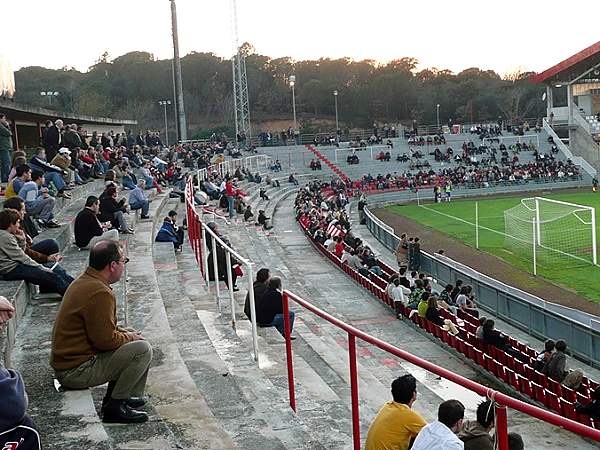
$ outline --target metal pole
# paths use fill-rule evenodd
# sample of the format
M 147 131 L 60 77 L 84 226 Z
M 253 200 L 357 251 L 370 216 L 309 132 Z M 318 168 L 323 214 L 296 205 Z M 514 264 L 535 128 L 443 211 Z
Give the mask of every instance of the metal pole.
M 338 94 L 338 90 L 334 91 L 335 107 L 336 128 L 336 142 L 340 143 L 339 142 L 339 129 L 338 110 L 338 99 L 337 101 Z
M 533 273 L 535 277 L 537 275 L 536 252 L 536 224 L 534 219 L 532 230 L 532 235 L 533 263 Z
M 360 450 L 361 446 L 360 437 L 360 423 L 359 414 L 358 391 L 357 371 L 356 350 L 355 336 L 348 332 L 349 358 L 350 372 L 351 394 L 353 438 L 354 450 Z
M 165 101 L 164 106 L 164 112 L 165 130 L 165 134 L 166 144 L 168 148 L 169 146 L 168 127 L 167 110 L 167 104 Z
M 290 327 L 288 294 L 283 291 L 282 300 L 282 305 L 284 320 L 285 341 L 286 349 L 286 356 L 288 380 L 289 402 L 292 409 L 296 412 L 296 404 L 294 378 L 293 361 Z
M 231 256 L 229 252 L 230 251 L 226 251 L 227 276 L 228 283 L 228 287 L 230 299 L 230 303 L 232 326 L 235 330 L 236 327 L 235 306 L 235 301 L 233 287 L 233 281 L 231 263 Z
M 509 450 L 508 442 L 507 421 L 507 414 L 505 406 L 496 404 L 495 407 L 496 434 L 498 446 L 498 450 Z
M 439 112 L 440 106 L 441 105 L 437 104 L 437 127 L 438 133 L 440 130 L 440 117 Z
M 476 245 L 476 249 L 479 249 L 479 221 L 478 206 L 478 202 L 476 202 L 475 205 L 475 227 Z
M 596 223 L 595 212 L 595 208 L 592 208 L 591 212 L 591 216 L 592 238 L 592 242 L 593 260 L 593 264 L 596 265 L 597 263 L 597 252 L 596 231 Z
M 217 243 L 215 237 L 211 235 L 212 243 L 213 262 L 214 280 L 216 289 L 216 293 L 217 303 L 219 314 L 221 311 L 220 299 L 219 276 L 218 270 L 217 253 L 217 249 L 216 247 Z
M 295 96 L 295 86 L 296 85 L 292 84 L 292 89 L 293 107 L 293 113 L 294 127 L 294 131 L 296 131 L 297 127 L 296 111 Z
M 254 360 L 259 363 L 260 367 L 259 356 L 258 339 L 257 330 L 256 311 L 255 302 L 255 298 L 253 286 L 253 280 L 254 278 L 252 264 L 246 264 L 245 267 L 247 268 L 248 280 L 248 290 L 250 306 L 251 317 L 252 331 L 253 349 L 254 353 Z
M 178 119 L 180 135 L 180 140 L 187 140 L 187 127 L 185 114 L 182 82 L 181 65 L 179 53 L 179 49 L 177 25 L 177 16 L 175 0 L 171 0 L 172 35 L 173 39 L 174 61 L 174 72 L 176 96 L 175 101 L 177 105 Z

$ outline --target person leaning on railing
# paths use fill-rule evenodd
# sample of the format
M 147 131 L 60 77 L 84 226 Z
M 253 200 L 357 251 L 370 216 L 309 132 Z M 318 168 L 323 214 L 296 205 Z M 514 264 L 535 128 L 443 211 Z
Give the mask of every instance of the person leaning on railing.
M 263 294 L 256 304 L 256 320 L 260 327 L 275 327 L 281 335 L 285 337 L 283 308 L 282 299 L 282 283 L 280 277 L 273 277 L 268 280 L 267 287 Z M 289 311 L 290 335 L 293 330 L 295 315 L 294 311 Z M 290 336 L 291 340 L 296 337 Z

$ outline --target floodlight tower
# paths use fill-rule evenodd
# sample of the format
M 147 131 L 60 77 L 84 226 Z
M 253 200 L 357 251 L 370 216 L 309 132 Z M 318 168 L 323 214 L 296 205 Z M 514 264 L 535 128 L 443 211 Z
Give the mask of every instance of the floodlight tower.
M 232 34 L 234 55 L 232 59 L 233 87 L 234 95 L 234 111 L 235 119 L 236 141 L 237 143 L 237 137 L 243 133 L 249 141 L 251 138 L 251 132 L 250 113 L 248 91 L 246 70 L 245 57 L 239 44 L 237 21 L 237 13 L 236 0 L 231 0 L 232 24 Z
M 170 0 L 171 8 L 172 29 L 173 47 L 174 54 L 173 59 L 173 73 L 175 96 L 175 103 L 177 114 L 177 120 L 178 140 L 183 141 L 187 140 L 187 128 L 184 104 L 181 69 L 181 65 L 179 51 L 179 47 L 177 23 L 177 16 L 175 0 Z

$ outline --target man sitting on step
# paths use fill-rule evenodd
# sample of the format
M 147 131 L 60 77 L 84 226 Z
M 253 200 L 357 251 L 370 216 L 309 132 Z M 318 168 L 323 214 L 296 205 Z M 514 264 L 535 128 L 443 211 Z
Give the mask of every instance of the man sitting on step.
M 103 421 L 109 423 L 136 423 L 148 421 L 148 414 L 135 409 L 146 404 L 143 396 L 149 367 L 152 360 L 152 348 L 139 331 L 127 330 L 117 325 L 115 296 L 110 286 L 121 279 L 127 259 L 118 243 L 113 241 L 100 241 L 90 250 L 89 267 L 72 284 L 65 295 L 54 324 L 50 365 L 54 368 L 57 379 L 66 389 L 83 389 L 108 383 L 107 391 L 102 405 Z
M 260 299 L 256 303 L 256 319 L 259 326 L 264 327 L 275 327 L 281 335 L 285 337 L 283 308 L 282 299 L 282 280 L 278 277 L 273 277 L 268 280 L 267 287 Z M 294 311 L 289 311 L 290 333 L 292 333 L 295 316 Z M 292 335 L 291 340 L 296 339 Z
M 10 209 L 16 211 L 20 220 L 20 228 L 15 235 L 19 241 L 19 245 L 27 255 L 37 262 L 43 264 L 50 262 L 54 263 L 60 260 L 58 242 L 54 239 L 46 239 L 33 243 L 33 238 L 39 234 L 30 218 L 27 216 L 24 201 L 19 197 L 12 197 L 4 201 L 3 209 Z
M 119 233 L 117 229 L 111 228 L 110 222 L 103 224 L 98 220 L 99 208 L 99 199 L 92 195 L 86 199 L 85 207 L 78 214 L 74 223 L 74 231 L 75 243 L 80 249 L 94 247 L 94 245 L 102 240 L 106 240 L 119 241 Z
M 62 259 L 59 255 L 54 256 L 44 264 L 38 263 L 25 252 L 26 244 L 22 236 L 23 232 L 20 226 L 20 216 L 15 210 L 5 209 L 0 212 L 0 274 L 6 280 L 23 280 L 40 286 L 40 291 L 46 293 L 57 293 L 62 296 L 73 280 L 58 263 Z
M 177 212 L 174 210 L 170 210 L 168 214 L 164 219 L 162 227 L 159 230 L 155 239 L 156 242 L 172 242 L 176 251 L 181 251 L 184 238 L 184 230 L 177 225 Z

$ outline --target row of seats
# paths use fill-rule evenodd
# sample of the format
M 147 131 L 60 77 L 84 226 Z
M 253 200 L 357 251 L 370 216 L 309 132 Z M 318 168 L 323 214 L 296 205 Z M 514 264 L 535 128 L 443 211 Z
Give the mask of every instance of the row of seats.
M 600 427 L 600 423 L 596 423 L 588 416 L 577 413 L 574 407 L 575 402 L 585 403 L 589 400 L 591 391 L 599 387 L 599 384 L 584 376 L 581 389 L 576 391 L 561 385 L 540 372 L 533 369 L 533 362 L 538 352 L 534 349 L 507 335 L 512 347 L 519 351 L 529 359 L 530 364 L 525 364 L 500 349 L 486 344 L 475 336 L 475 329 L 479 324 L 477 318 L 467 313 L 460 312 L 458 317 L 446 310 L 440 310 L 443 317 L 452 321 L 460 331 L 459 335 L 453 336 L 441 327 L 415 314 L 411 316 L 412 323 L 433 335 L 517 391 L 542 404 L 552 411 L 591 427 Z M 356 281 L 387 305 L 394 308 L 394 302 L 386 293 L 387 280 L 372 273 L 366 277 L 342 262 L 339 258 L 310 236 L 306 227 L 300 224 L 306 235 L 322 253 Z M 378 264 L 387 278 L 396 271 L 378 259 Z M 400 311 L 405 317 L 409 317 L 411 309 L 403 306 Z
M 334 164 L 318 150 L 314 146 L 310 145 L 306 145 L 306 148 L 313 153 L 316 157 L 322 161 L 338 176 L 346 182 L 350 181 L 346 174 L 344 173 Z

